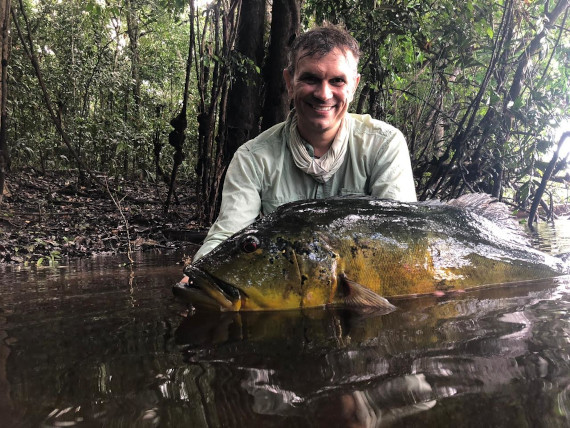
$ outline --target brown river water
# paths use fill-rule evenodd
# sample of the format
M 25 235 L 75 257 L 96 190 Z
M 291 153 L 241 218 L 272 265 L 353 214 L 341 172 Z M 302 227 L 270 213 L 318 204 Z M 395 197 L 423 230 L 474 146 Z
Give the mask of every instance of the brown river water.
M 47 268 L 0 267 L 0 427 L 134 426 L 161 427 L 570 427 L 570 276 L 497 287 L 443 297 L 431 296 L 393 301 L 399 309 L 388 315 L 327 310 L 293 311 L 240 314 L 194 313 L 183 317 L 185 307 L 171 296 L 171 286 L 180 278 L 182 253 L 153 253 L 137 254 L 139 264 L 133 269 L 123 267 L 119 257 L 99 257 Z M 556 228 L 543 226 L 536 244 L 553 253 L 570 252 L 570 222 L 560 222 Z

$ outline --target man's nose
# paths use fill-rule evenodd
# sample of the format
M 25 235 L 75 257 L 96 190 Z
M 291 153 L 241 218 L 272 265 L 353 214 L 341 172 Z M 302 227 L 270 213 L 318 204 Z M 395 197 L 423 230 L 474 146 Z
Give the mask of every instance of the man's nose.
M 317 98 L 321 100 L 327 100 L 331 98 L 332 98 L 332 90 L 328 82 L 325 81 L 320 83 L 315 90 L 314 95 Z

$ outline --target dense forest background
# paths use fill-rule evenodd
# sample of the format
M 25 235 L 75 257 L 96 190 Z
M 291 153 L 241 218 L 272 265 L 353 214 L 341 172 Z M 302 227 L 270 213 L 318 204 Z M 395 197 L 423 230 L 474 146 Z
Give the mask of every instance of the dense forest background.
M 177 196 L 193 194 L 198 224 L 207 225 L 214 220 L 225 169 L 238 146 L 285 117 L 289 107 L 282 78 L 286 47 L 295 34 L 325 20 L 344 24 L 361 43 L 361 84 L 351 109 L 387 121 L 402 130 L 408 141 L 419 199 L 452 198 L 466 192 L 485 191 L 522 209 L 533 210 L 541 203 L 546 210 L 568 198 L 568 140 L 561 132 L 570 117 L 570 55 L 569 0 L 388 0 L 86 0 L 0 0 L 2 63 L 0 150 L 0 184 L 19 171 L 68 171 L 78 182 L 102 185 L 102 176 L 164 182 L 170 189 L 164 200 L 165 211 L 186 200 Z

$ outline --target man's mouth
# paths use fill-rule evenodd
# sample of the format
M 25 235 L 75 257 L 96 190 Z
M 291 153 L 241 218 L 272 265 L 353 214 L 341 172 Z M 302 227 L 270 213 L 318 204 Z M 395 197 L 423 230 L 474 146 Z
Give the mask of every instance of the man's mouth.
M 335 107 L 335 105 L 323 105 L 309 104 L 313 109 L 319 112 L 327 112 L 333 110 Z

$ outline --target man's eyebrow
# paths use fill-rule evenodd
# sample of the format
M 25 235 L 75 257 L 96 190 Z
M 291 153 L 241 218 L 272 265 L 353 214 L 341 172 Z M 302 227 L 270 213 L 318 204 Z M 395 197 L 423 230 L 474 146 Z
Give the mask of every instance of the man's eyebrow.
M 299 79 L 303 79 L 310 78 L 317 79 L 321 80 L 322 78 L 318 75 L 314 73 L 308 71 L 304 71 L 306 72 L 302 72 L 299 76 Z M 348 78 L 346 74 L 342 73 L 339 74 L 334 76 L 329 79 L 330 80 L 341 79 L 346 81 Z
M 299 79 L 312 78 L 320 79 L 321 78 L 314 73 L 306 71 L 307 72 L 302 72 L 299 77 Z

